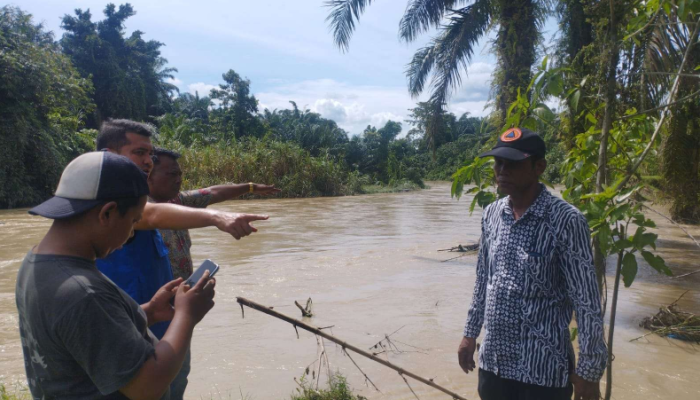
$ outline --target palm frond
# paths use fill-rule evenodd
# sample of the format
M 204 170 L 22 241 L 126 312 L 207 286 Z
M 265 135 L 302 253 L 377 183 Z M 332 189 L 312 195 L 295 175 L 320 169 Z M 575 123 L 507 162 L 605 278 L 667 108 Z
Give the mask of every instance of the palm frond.
M 414 98 L 420 95 L 423 91 L 425 83 L 429 75 L 435 64 L 435 46 L 429 46 L 417 50 L 408 66 L 406 70 L 406 74 L 408 78 L 408 82 L 409 92 Z
M 446 104 L 452 90 L 460 85 L 462 71 L 466 72 L 469 63 L 474 52 L 474 48 L 487 31 L 490 23 L 492 10 L 490 0 L 477 0 L 474 4 L 452 12 L 449 24 L 444 27 L 441 34 L 432 42 L 435 61 L 433 77 L 431 82 L 432 92 L 430 101 L 435 104 Z
M 415 40 L 419 34 L 424 32 L 433 27 L 439 27 L 442 20 L 448 9 L 452 8 L 455 4 L 467 2 L 464 0 L 412 0 L 408 5 L 403 17 L 400 22 L 400 27 L 399 31 L 400 38 L 408 42 Z
M 669 91 L 674 78 L 673 73 L 680 64 L 686 49 L 690 45 L 689 41 L 690 31 L 687 25 L 673 22 L 678 20 L 662 14 L 659 19 L 662 23 L 657 25 L 653 30 L 648 40 L 642 74 L 646 74 L 645 78 L 647 94 L 653 105 L 661 105 Z M 647 74 L 648 72 L 661 74 Z
M 349 45 L 350 39 L 355 29 L 355 23 L 359 21 L 360 15 L 364 12 L 365 8 L 371 4 L 372 0 L 330 0 L 325 3 L 325 6 L 330 8 L 331 10 L 326 20 L 329 24 L 329 27 L 333 34 L 335 43 L 341 50 L 345 52 L 349 49 Z

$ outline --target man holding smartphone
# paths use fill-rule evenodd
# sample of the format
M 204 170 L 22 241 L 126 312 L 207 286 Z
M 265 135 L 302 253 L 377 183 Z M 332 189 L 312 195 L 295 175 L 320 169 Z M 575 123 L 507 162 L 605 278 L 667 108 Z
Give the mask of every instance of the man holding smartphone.
M 53 224 L 41 242 L 27 254 L 18 272 L 16 294 L 21 339 L 29 388 L 33 398 L 73 398 L 153 400 L 167 397 L 169 386 L 178 373 L 189 347 L 194 327 L 214 305 L 215 281 L 206 274 L 191 288 L 178 279 L 168 283 L 146 302 L 140 305 L 97 270 L 95 260 L 106 256 L 123 245 L 133 235 L 134 227 L 142 217 L 147 200 L 148 188 L 146 175 L 128 158 L 105 152 L 83 154 L 71 162 L 64 170 L 54 197 L 32 209 L 29 213 L 53 219 Z M 173 320 L 159 342 L 147 328 L 155 322 Z M 169 303 L 175 295 L 175 308 Z

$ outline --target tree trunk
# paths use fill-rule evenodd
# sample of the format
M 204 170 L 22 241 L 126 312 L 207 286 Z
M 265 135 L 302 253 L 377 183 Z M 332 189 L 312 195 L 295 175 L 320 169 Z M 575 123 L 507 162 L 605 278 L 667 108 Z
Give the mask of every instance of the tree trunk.
M 700 107 L 696 98 L 677 105 L 671 109 L 671 117 L 668 129 L 668 135 L 664 141 L 662 151 L 662 170 L 667 194 L 672 197 L 671 216 L 674 220 L 688 222 L 697 222 L 700 218 L 700 207 L 698 203 L 700 196 L 700 177 L 699 173 L 700 157 L 700 142 L 697 135 L 699 124 L 697 117 L 700 113 Z M 700 82 L 696 79 L 688 77 L 680 77 L 678 97 L 684 97 L 700 89 Z M 692 69 L 697 61 L 698 50 L 693 50 L 687 64 Z
M 569 83 L 567 90 L 580 84 L 581 79 L 593 73 L 594 69 L 593 63 L 587 59 L 587 52 L 583 50 L 593 42 L 593 28 L 589 21 L 590 17 L 587 13 L 582 0 L 566 0 L 560 2 L 559 11 L 561 17 L 563 34 L 565 38 L 565 57 L 563 65 L 574 69 L 573 78 Z M 574 108 L 573 100 L 570 96 L 567 100 L 567 107 L 569 111 L 569 126 L 565 134 L 565 144 L 568 149 L 573 148 L 575 135 L 585 132 L 585 119 L 576 117 L 583 104 L 578 104 L 578 109 Z M 582 102 L 585 97 L 586 87 L 582 87 L 580 98 Z
M 617 67 L 619 60 L 619 52 L 618 29 L 615 17 L 614 2 L 610 0 L 610 14 L 608 42 L 606 46 L 607 50 L 605 90 L 605 99 L 604 116 L 601 131 L 598 159 L 598 168 L 596 176 L 596 192 L 602 192 L 607 181 L 607 157 L 608 141 L 615 111 Z M 605 277 L 605 258 L 601 251 L 597 243 L 594 247 L 594 258 L 597 280 L 602 294 L 602 284 Z
M 532 66 L 535 61 L 538 35 L 535 12 L 536 6 L 533 0 L 501 0 L 499 4 L 499 16 L 500 26 L 496 42 L 499 65 L 495 75 L 496 89 L 496 103 L 499 116 L 505 121 L 508 107 L 517 99 L 518 88 L 522 95 L 526 95 L 525 91 L 530 82 L 532 75 Z

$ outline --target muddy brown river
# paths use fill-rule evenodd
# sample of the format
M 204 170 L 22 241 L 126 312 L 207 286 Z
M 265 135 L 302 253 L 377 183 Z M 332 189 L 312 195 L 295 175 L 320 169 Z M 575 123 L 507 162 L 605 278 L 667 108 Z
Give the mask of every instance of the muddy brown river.
M 209 257 L 220 264 L 215 307 L 197 327 L 193 340 L 193 360 L 187 399 L 289 399 L 306 367 L 317 359 L 317 343 L 314 335 L 300 330 L 298 339 L 293 326 L 248 308 L 243 319 L 235 296 L 242 296 L 299 319 L 301 313 L 292 303 L 312 297 L 315 316 L 307 321 L 315 326 L 334 326 L 327 331 L 352 344 L 367 349 L 390 333 L 397 351 L 379 355 L 470 399 L 477 399 L 475 374 L 465 375 L 458 366 L 456 354 L 475 279 L 475 257 L 469 256 L 442 263 L 456 254 L 436 250 L 477 242 L 480 230 L 480 212 L 468 213 L 469 198 L 451 200 L 447 183 L 431 183 L 431 188 L 420 192 L 351 197 L 227 202 L 214 207 L 223 210 L 270 214 L 271 220 L 257 224 L 260 232 L 238 242 L 214 229 L 192 230 L 193 254 L 196 264 Z M 660 276 L 644 264 L 631 288 L 621 289 L 616 330 L 613 399 L 700 399 L 699 347 L 685 342 L 652 336 L 629 342 L 647 332 L 638 327 L 639 321 L 690 290 L 678 304 L 687 311 L 700 313 L 700 274 L 678 279 Z M 50 223 L 42 218 L 29 216 L 25 210 L 0 211 L 0 383 L 12 386 L 25 380 L 14 295 L 17 268 L 27 251 L 40 240 Z M 382 392 L 367 387 L 363 376 L 339 347 L 325 341 L 332 369 L 345 375 L 353 389 L 371 399 L 415 399 L 399 374 L 357 355 L 350 354 Z M 677 276 L 700 268 L 700 251 L 682 231 L 654 214 L 649 215 L 659 224 L 659 250 Z M 420 399 L 448 399 L 447 395 L 409 379 L 411 386 Z M 700 228 L 686 226 L 693 235 L 700 238 Z

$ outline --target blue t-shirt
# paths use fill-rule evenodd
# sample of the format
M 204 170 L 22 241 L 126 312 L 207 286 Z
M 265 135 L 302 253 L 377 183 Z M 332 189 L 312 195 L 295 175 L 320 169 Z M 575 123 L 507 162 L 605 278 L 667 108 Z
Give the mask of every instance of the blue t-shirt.
M 96 260 L 97 268 L 120 288 L 127 293 L 139 304 L 144 304 L 150 301 L 157 291 L 167 283 L 173 280 L 173 276 L 168 255 L 168 251 L 158 230 L 136 231 L 134 237 L 120 249 L 115 251 L 103 259 Z M 162 322 L 153 325 L 149 328 L 159 340 L 163 337 L 169 325 L 169 322 Z

